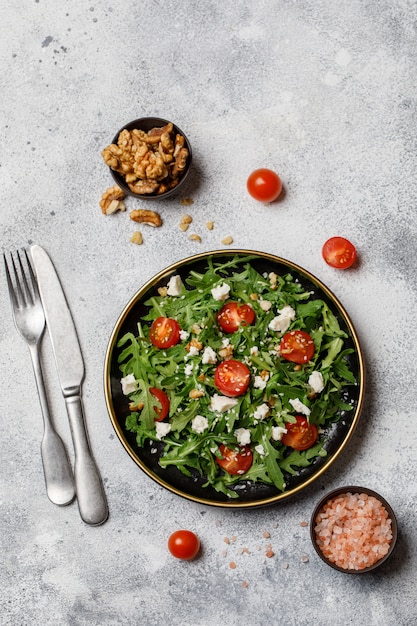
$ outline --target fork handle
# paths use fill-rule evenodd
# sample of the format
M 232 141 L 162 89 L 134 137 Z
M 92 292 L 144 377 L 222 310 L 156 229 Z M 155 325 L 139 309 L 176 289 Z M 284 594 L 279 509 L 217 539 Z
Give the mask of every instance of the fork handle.
M 29 346 L 41 408 L 43 419 L 44 429 L 41 446 L 41 451 L 45 481 L 48 498 L 55 504 L 62 506 L 70 504 L 73 500 L 75 496 L 74 481 L 72 471 L 64 444 L 62 440 L 53 427 L 51 420 L 45 389 L 39 354 L 39 349 L 37 344 L 30 344 Z
M 92 456 L 88 440 L 84 417 L 81 395 L 72 395 L 65 398 L 74 447 L 75 457 L 74 473 L 76 486 L 76 492 L 80 515 L 84 522 L 90 525 L 96 526 L 105 522 L 108 516 L 108 507 L 103 487 L 98 469 Z

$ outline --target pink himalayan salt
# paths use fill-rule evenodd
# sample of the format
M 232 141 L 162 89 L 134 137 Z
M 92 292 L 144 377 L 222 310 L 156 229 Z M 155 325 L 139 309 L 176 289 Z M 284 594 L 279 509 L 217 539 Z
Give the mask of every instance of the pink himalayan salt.
M 388 553 L 392 538 L 391 520 L 385 508 L 379 500 L 364 493 L 354 494 L 348 492 L 331 499 L 326 503 L 316 516 L 315 532 L 317 544 L 325 557 L 340 568 L 351 570 L 360 570 L 373 565 Z

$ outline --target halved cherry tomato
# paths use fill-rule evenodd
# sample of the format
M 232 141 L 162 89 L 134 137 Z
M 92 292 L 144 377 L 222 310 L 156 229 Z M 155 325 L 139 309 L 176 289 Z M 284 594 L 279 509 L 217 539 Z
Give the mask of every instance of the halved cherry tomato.
M 338 269 L 346 269 L 352 266 L 356 259 L 356 248 L 350 241 L 342 237 L 337 236 L 329 239 L 324 243 L 322 250 L 322 255 L 326 263 L 332 267 Z
M 281 192 L 282 188 L 282 183 L 280 178 L 276 173 L 269 169 L 265 168 L 260 168 L 251 173 L 247 181 L 247 189 L 250 195 L 255 199 L 262 202 L 272 202 L 277 199 Z
M 160 406 L 155 406 L 153 407 L 156 414 L 155 421 L 160 421 L 164 420 L 167 415 L 168 415 L 170 406 L 170 402 L 168 397 L 165 392 L 161 389 L 152 387 L 149 390 L 152 395 L 158 400 Z
M 234 397 L 239 396 L 245 393 L 250 383 L 250 372 L 247 366 L 241 361 L 231 359 L 221 362 L 216 368 L 214 376 L 214 382 L 217 388 L 225 395 L 229 397 Z
M 168 540 L 168 548 L 171 554 L 178 559 L 187 560 L 195 559 L 200 549 L 200 541 L 196 534 L 188 530 L 178 530 L 171 534 Z
M 170 348 L 178 343 L 180 339 L 180 327 L 177 321 L 171 318 L 159 317 L 152 323 L 150 330 L 150 340 L 154 346 L 160 349 Z
M 314 356 L 314 344 L 313 340 L 309 334 L 302 330 L 291 330 L 282 337 L 279 350 L 282 357 L 291 362 L 299 364 L 307 363 Z
M 246 473 L 252 465 L 253 455 L 251 449 L 247 446 L 242 446 L 237 449 L 233 449 L 229 448 L 223 444 L 218 447 L 223 458 L 216 457 L 216 460 L 220 467 L 230 474 L 235 475 Z
M 291 447 L 296 450 L 302 451 L 311 447 L 316 443 L 318 436 L 317 427 L 313 424 L 309 424 L 308 420 L 303 415 L 296 415 L 296 423 L 286 423 L 285 426 L 288 432 L 283 435 L 281 440 L 284 445 Z
M 255 319 L 255 313 L 252 307 L 248 304 L 240 304 L 231 300 L 231 302 L 227 302 L 217 314 L 217 320 L 222 330 L 227 333 L 233 333 L 237 331 L 241 325 L 251 325 Z

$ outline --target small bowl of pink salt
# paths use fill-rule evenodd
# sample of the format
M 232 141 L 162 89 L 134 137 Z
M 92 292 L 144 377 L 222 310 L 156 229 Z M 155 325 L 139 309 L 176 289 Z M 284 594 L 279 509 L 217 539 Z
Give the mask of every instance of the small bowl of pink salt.
M 381 565 L 389 558 L 394 549 L 397 537 L 397 523 L 395 515 L 391 507 L 385 499 L 376 492 L 364 487 L 350 486 L 335 489 L 323 497 L 314 509 L 311 519 L 310 532 L 313 545 L 316 551 L 323 561 L 333 568 L 346 573 L 365 573 L 373 570 Z

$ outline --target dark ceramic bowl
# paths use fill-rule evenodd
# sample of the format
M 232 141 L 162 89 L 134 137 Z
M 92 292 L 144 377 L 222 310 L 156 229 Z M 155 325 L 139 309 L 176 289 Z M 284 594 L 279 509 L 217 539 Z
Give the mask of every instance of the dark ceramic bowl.
M 117 185 L 128 195 L 144 200 L 157 200 L 167 198 L 179 192 L 188 176 L 192 160 L 192 151 L 190 143 L 181 129 L 173 123 L 173 131 L 175 135 L 179 134 L 183 136 L 185 141 L 185 146 L 188 150 L 188 157 L 186 167 L 182 173 L 178 184 L 174 187 L 163 193 L 139 194 L 132 191 L 126 182 L 124 176 L 115 171 L 111 168 L 109 168 L 112 176 Z M 120 133 L 125 129 L 130 131 L 137 129 L 147 132 L 153 128 L 163 127 L 170 122 L 162 118 L 154 117 L 144 117 L 130 122 L 121 128 L 110 143 L 117 144 Z
M 398 532 L 396 517 L 392 508 L 384 498 L 373 490 L 364 487 L 354 486 L 341 487 L 329 492 L 319 501 L 314 510 L 311 517 L 310 528 L 311 539 L 314 547 L 317 553 L 322 560 L 331 567 L 341 572 L 353 574 L 360 574 L 372 571 L 379 567 L 389 558 L 393 551 L 396 543 Z M 392 538 L 389 547 L 388 552 L 372 565 L 361 569 L 357 569 L 345 567 L 338 565 L 325 556 L 317 542 L 316 525 L 316 518 L 327 502 L 345 493 L 360 494 L 364 493 L 377 499 L 384 507 L 391 521 Z
M 133 460 L 146 474 L 160 485 L 176 494 L 200 504 L 231 508 L 249 508 L 270 505 L 294 496 L 305 489 L 334 463 L 353 434 L 361 412 L 365 385 L 364 364 L 360 343 L 349 317 L 342 305 L 324 284 L 304 269 L 279 257 L 266 253 L 247 250 L 222 250 L 198 254 L 175 263 L 154 276 L 133 295 L 122 311 L 114 327 L 107 349 L 104 371 L 104 389 L 109 416 L 120 441 Z M 232 498 L 206 485 L 207 479 L 196 470 L 186 476 L 175 464 L 163 469 L 159 463 L 159 457 L 162 453 L 163 445 L 160 441 L 137 446 L 136 434 L 126 429 L 126 419 L 130 412 L 128 399 L 122 392 L 120 382 L 121 374 L 119 364 L 120 349 L 117 345 L 120 338 L 129 332 L 137 334 L 138 322 L 149 313 L 148 299 L 158 294 L 158 288 L 165 286 L 172 275 L 180 275 L 185 285 L 190 272 L 205 273 L 209 264 L 230 264 L 230 272 L 241 271 L 248 263 L 261 275 L 272 271 L 281 276 L 290 274 L 317 298 L 327 303 L 346 335 L 346 346 L 349 350 L 348 361 L 357 381 L 356 385 L 348 385 L 340 391 L 343 403 L 352 405 L 352 411 L 340 410 L 337 420 L 323 427 L 324 448 L 327 455 L 316 457 L 308 467 L 300 468 L 295 472 L 285 474 L 286 489 L 282 493 L 274 485 L 246 480 L 236 485 L 237 498 Z

